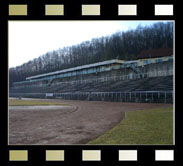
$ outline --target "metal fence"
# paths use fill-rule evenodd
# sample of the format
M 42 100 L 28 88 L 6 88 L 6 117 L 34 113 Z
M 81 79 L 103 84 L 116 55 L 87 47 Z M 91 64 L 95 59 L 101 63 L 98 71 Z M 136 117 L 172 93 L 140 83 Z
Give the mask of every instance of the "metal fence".
M 81 84 L 92 83 L 107 82 L 111 82 L 127 80 L 132 80 L 142 78 L 156 77 L 163 76 L 169 76 L 173 75 L 173 70 L 166 70 L 162 71 L 158 71 L 150 72 L 139 74 L 135 74 L 129 75 L 131 74 L 126 75 L 110 76 L 103 77 L 91 79 L 85 79 L 77 80 L 71 81 L 73 80 L 67 81 L 54 83 L 53 86 L 55 85 L 70 84 Z M 38 85 L 28 85 L 23 87 L 47 87 L 49 85 L 47 84 L 40 84 Z M 22 87 L 15 87 L 12 89 L 21 89 Z
M 159 71 L 151 72 L 140 74 L 135 74 L 129 75 L 131 74 L 126 75 L 112 76 L 108 76 L 99 78 L 89 79 L 82 80 L 68 81 L 55 83 L 56 85 L 61 84 L 78 84 L 89 83 L 104 82 L 113 81 L 113 82 L 117 81 L 128 80 L 132 80 L 142 78 L 156 77 L 161 76 L 169 76 L 173 75 L 173 70 L 167 70 L 165 71 Z
M 139 91 L 137 92 L 88 92 L 62 93 L 52 93 L 51 97 L 49 97 L 45 94 L 47 93 L 10 93 L 10 97 L 18 97 L 37 98 L 51 98 L 69 100 L 79 100 L 98 101 L 106 101 L 125 102 L 134 102 L 153 103 L 173 103 L 174 100 L 173 99 L 174 96 L 173 91 Z

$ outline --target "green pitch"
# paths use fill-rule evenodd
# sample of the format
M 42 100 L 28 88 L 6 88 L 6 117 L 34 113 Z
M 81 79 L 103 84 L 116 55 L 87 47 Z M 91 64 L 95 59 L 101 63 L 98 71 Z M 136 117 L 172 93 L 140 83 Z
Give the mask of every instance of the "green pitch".
M 173 107 L 168 107 L 164 108 L 155 109 L 147 110 L 142 110 L 131 112 L 127 112 L 124 120 L 123 120 L 115 127 L 101 136 L 89 142 L 88 144 L 173 144 Z

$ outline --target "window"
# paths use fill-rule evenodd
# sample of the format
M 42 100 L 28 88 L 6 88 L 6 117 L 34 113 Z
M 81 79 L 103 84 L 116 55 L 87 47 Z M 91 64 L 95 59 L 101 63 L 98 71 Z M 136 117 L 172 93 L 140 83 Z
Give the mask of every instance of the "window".
M 144 65 L 150 64 L 151 62 L 151 60 L 144 60 Z
M 105 71 L 105 67 L 103 66 L 102 65 L 101 71 Z
M 162 59 L 156 59 L 156 63 L 162 62 Z
M 136 62 L 133 64 L 137 67 L 138 66 L 138 62 Z

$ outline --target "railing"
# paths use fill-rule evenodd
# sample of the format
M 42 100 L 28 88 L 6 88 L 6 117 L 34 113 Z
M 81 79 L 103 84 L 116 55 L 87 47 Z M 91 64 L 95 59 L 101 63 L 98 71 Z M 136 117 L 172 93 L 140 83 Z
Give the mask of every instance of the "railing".
M 173 103 L 174 94 L 173 91 L 139 91 L 137 92 L 80 92 L 70 93 L 72 92 L 66 93 L 51 93 L 53 94 L 51 98 L 63 99 L 74 100 L 88 100 L 103 101 L 107 101 L 126 102 L 133 102 L 160 103 Z M 46 93 L 10 93 L 10 97 L 17 97 L 22 96 L 20 97 L 37 98 L 47 98 L 46 95 Z
M 69 84 L 82 84 L 91 83 L 104 82 L 113 81 L 113 82 L 117 81 L 128 80 L 132 80 L 142 78 L 154 77 L 163 76 L 168 76 L 173 75 L 173 70 L 168 70 L 164 71 L 159 71 L 151 72 L 140 74 L 125 75 L 117 76 L 104 77 L 100 78 L 90 79 L 80 80 L 70 81 L 58 82 L 53 84 L 54 87 L 54 85 Z M 46 87 L 49 85 L 47 84 L 42 84 L 40 85 L 29 85 L 24 87 Z M 15 88 L 14 86 L 14 89 L 20 89 L 23 87 L 17 87 Z

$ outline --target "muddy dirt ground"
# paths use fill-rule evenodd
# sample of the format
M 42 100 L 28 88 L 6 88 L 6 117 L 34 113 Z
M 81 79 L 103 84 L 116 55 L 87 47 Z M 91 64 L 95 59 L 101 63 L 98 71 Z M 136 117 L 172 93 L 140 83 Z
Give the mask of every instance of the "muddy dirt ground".
M 18 145 L 31 145 L 35 144 L 40 145 L 75 144 L 85 144 L 89 141 L 100 136 L 110 129 L 114 127 L 118 123 L 125 117 L 125 112 L 145 109 L 152 108 L 166 107 L 171 105 L 165 104 L 126 103 L 112 102 L 90 101 L 71 101 L 67 100 L 63 101 L 59 100 L 48 100 L 51 101 L 64 103 L 68 103 L 70 106 L 63 107 L 55 106 L 39 107 L 31 106 L 33 107 L 13 106 L 9 106 L 9 144 Z

